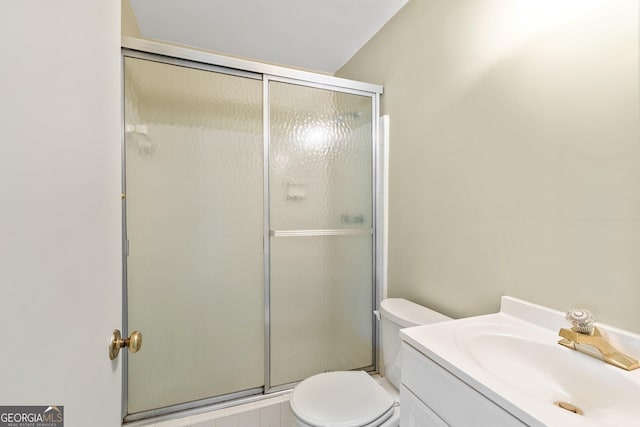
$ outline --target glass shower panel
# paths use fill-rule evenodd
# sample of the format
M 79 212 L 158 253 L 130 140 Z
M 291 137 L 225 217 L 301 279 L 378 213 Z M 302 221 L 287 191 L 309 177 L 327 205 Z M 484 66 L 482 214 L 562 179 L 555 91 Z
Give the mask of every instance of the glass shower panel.
M 126 223 L 129 252 L 127 261 L 128 330 L 141 330 L 145 339 L 142 350 L 128 359 L 128 413 L 134 413 L 261 387 L 264 383 L 264 359 L 263 220 L 262 81 L 127 57 L 124 64 L 125 78 Z
M 365 368 L 373 364 L 373 336 L 372 323 L 373 297 L 372 120 L 372 97 L 272 81 L 269 85 L 270 141 L 270 182 L 270 337 L 271 363 L 270 385 L 274 387 L 298 381 L 322 371 Z
M 271 127 L 270 134 L 270 183 L 271 229 L 307 229 L 372 228 L 372 99 L 368 96 L 363 96 L 272 81 L 269 94 Z
M 295 382 L 324 371 L 347 370 L 372 366 L 372 274 L 371 261 L 372 237 L 367 235 L 350 236 L 329 236 L 278 238 L 272 240 L 271 295 L 271 385 L 276 386 Z

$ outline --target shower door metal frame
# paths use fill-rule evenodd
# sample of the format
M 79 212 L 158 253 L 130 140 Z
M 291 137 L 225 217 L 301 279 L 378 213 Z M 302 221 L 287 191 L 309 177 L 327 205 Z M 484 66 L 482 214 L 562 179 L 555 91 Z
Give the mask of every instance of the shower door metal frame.
M 277 386 L 272 386 L 270 376 L 270 301 L 270 250 L 271 238 L 280 237 L 304 237 L 325 236 L 372 235 L 372 276 L 373 280 L 372 299 L 372 365 L 361 368 L 370 371 L 375 371 L 377 367 L 377 344 L 380 340 L 373 311 L 377 309 L 379 301 L 378 291 L 380 286 L 377 274 L 377 261 L 379 256 L 377 248 L 378 239 L 377 232 L 379 221 L 377 185 L 378 181 L 378 167 L 379 113 L 379 93 L 352 88 L 332 85 L 326 83 L 309 80 L 299 80 L 281 76 L 269 75 L 264 75 L 263 79 L 264 97 L 263 123 L 264 129 L 264 145 L 265 149 L 264 168 L 265 174 L 264 183 L 265 189 L 264 198 L 265 228 L 264 232 L 265 300 L 265 394 L 291 389 L 299 382 L 289 383 Z M 269 87 L 269 82 L 277 82 L 367 97 L 371 98 L 372 117 L 371 130 L 372 139 L 371 190 L 371 200 L 372 228 L 332 229 L 273 230 L 270 226 L 269 191 L 270 118 L 269 113 L 270 108 Z
M 378 362 L 377 351 L 379 339 L 379 328 L 372 311 L 377 308 L 382 297 L 380 287 L 381 264 L 380 260 L 381 212 L 379 200 L 382 180 L 380 160 L 379 107 L 383 86 L 224 56 L 183 47 L 129 37 L 122 37 L 121 86 L 122 99 L 121 112 L 121 151 L 122 208 L 123 311 L 122 324 L 123 333 L 128 337 L 127 268 L 128 249 L 126 215 L 126 178 L 124 92 L 124 59 L 128 57 L 150 60 L 161 63 L 263 80 L 263 92 L 264 208 L 263 252 L 264 256 L 264 349 L 265 353 L 264 366 L 265 381 L 262 387 L 127 415 L 128 383 L 128 352 L 123 352 L 123 366 L 122 416 L 125 422 L 155 417 L 159 420 L 171 419 L 257 400 L 284 392 L 296 383 L 270 387 L 270 301 L 269 297 L 270 281 L 270 238 L 278 236 L 300 236 L 318 233 L 313 235 L 349 235 L 370 234 L 372 238 L 372 271 L 373 285 L 371 306 L 372 338 L 372 365 L 366 368 L 375 372 Z M 269 81 L 274 81 L 370 97 L 372 101 L 372 183 L 372 229 L 308 230 L 270 230 L 269 193 Z
M 122 352 L 123 364 L 122 415 L 125 422 L 129 422 L 161 416 L 170 413 L 176 413 L 196 407 L 209 406 L 228 401 L 257 395 L 264 392 L 264 386 L 253 388 L 188 402 L 176 404 L 170 406 L 128 414 L 128 358 L 131 352 Z M 263 80 L 263 76 L 257 73 L 220 67 L 214 64 L 198 63 L 174 57 L 168 57 L 149 52 L 134 50 L 122 47 L 122 90 L 124 102 L 124 64 L 125 58 L 133 58 L 175 66 L 257 80 Z M 129 248 L 127 237 L 126 198 L 126 167 L 125 144 L 125 109 L 123 103 L 122 112 L 122 138 L 121 145 L 122 155 L 121 159 L 122 199 L 123 279 L 123 333 L 129 336 L 128 317 L 128 294 L 127 267 Z

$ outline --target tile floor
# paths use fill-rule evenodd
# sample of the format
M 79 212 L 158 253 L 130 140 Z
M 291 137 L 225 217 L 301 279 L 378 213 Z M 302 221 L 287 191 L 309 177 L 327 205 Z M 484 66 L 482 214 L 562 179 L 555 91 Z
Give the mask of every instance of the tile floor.
M 175 420 L 170 420 L 147 425 L 149 427 L 294 427 L 293 420 L 289 405 L 289 394 L 284 395 L 210 412 L 190 416 Z
M 290 393 L 240 405 L 173 420 L 164 421 L 151 424 L 145 424 L 144 427 L 294 427 L 293 418 L 289 404 Z M 399 393 L 385 378 L 375 374 L 373 378 L 398 401 Z

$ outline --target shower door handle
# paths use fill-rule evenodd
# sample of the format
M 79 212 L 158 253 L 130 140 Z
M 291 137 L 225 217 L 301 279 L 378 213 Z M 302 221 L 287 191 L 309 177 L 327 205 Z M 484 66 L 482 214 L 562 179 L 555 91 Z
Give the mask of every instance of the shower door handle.
M 131 353 L 135 353 L 139 351 L 142 345 L 142 334 L 138 331 L 132 332 L 129 338 L 122 339 L 120 330 L 115 329 L 112 334 L 109 345 L 109 356 L 110 360 L 114 360 L 119 354 L 121 348 L 127 347 Z
M 354 229 L 322 229 L 282 230 L 270 230 L 270 237 L 307 237 L 330 236 L 366 235 L 373 235 L 373 228 L 356 228 Z

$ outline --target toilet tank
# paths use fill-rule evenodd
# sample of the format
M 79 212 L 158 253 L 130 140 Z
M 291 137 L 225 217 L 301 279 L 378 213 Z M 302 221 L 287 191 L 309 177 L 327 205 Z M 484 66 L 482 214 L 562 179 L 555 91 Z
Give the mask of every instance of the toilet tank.
M 384 370 L 383 375 L 398 389 L 400 385 L 400 378 L 402 361 L 401 354 L 401 341 L 399 335 L 400 329 L 410 327 L 434 323 L 451 320 L 451 318 L 432 310 L 402 298 L 389 298 L 382 301 L 380 305 L 381 351 L 382 363 Z

